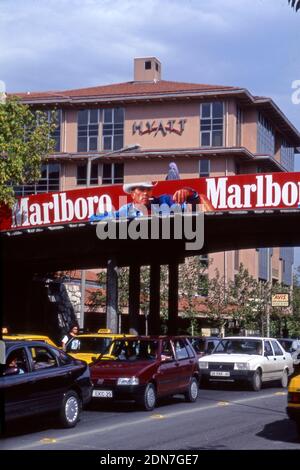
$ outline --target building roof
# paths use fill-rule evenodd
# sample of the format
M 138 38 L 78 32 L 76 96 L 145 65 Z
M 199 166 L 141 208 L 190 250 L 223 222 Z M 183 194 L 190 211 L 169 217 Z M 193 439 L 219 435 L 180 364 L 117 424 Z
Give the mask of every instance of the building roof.
M 14 93 L 22 99 L 35 99 L 39 100 L 53 98 L 73 98 L 96 97 L 105 97 L 125 95 L 127 96 L 134 95 L 157 94 L 171 93 L 190 92 L 218 91 L 235 90 L 239 89 L 236 87 L 217 85 L 199 84 L 159 80 L 148 82 L 135 81 L 85 88 L 60 91 L 31 92 L 23 93 Z

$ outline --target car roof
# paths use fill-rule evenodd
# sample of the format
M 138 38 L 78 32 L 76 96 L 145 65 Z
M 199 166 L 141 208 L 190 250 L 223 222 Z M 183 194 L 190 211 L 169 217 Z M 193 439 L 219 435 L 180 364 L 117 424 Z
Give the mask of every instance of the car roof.
M 31 341 L 25 340 L 5 339 L 3 340 L 4 342 L 7 350 L 15 346 L 24 347 L 24 346 L 28 347 L 39 346 L 55 348 L 55 347 L 43 341 Z
M 253 336 L 227 336 L 223 338 L 220 339 L 239 339 L 256 340 L 276 340 L 276 338 L 267 337 Z
M 114 338 L 118 339 L 119 338 L 132 337 L 135 335 L 123 334 L 105 333 L 81 333 L 71 338 L 73 339 L 85 337 L 88 338 L 96 337 L 103 338 Z

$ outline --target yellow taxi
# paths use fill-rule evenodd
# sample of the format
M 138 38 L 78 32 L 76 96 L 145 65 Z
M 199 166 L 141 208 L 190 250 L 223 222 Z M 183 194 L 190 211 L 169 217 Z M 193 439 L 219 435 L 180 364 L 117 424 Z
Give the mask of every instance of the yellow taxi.
M 33 334 L 25 333 L 27 334 L 19 333 L 17 334 L 5 334 L 1 337 L 5 340 L 22 340 L 35 341 L 39 341 L 44 342 L 51 345 L 51 346 L 58 347 L 48 336 L 37 334 Z
M 292 378 L 289 384 L 288 390 L 288 394 L 287 413 L 290 419 L 294 420 L 296 422 L 299 435 L 300 435 L 300 373 Z
M 111 333 L 111 330 L 107 329 L 101 329 L 96 333 L 92 333 L 80 334 L 72 338 L 66 345 L 66 352 L 75 358 L 82 360 L 90 364 L 92 363 L 100 357 L 104 359 L 108 359 L 111 358 L 111 348 L 113 340 L 122 338 L 127 337 L 132 337 L 133 335 Z

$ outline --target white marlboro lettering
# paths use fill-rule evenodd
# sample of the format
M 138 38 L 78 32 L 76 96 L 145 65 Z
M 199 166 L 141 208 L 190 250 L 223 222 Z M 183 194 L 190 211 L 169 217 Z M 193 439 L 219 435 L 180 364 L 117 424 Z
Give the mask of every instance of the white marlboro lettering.
M 44 223 L 50 223 L 50 218 L 49 211 L 51 208 L 52 210 L 54 206 L 53 202 L 42 203 L 44 215 Z
M 19 227 L 25 227 L 42 225 L 54 223 L 62 223 L 79 220 L 86 220 L 94 214 L 99 213 L 112 212 L 113 209 L 111 197 L 107 194 L 99 196 L 78 197 L 73 200 L 67 197 L 66 193 L 48 195 L 53 199 L 48 202 L 34 202 L 30 203 L 30 197 L 22 198 L 15 203 L 12 210 L 12 228 Z
M 54 218 L 53 222 L 56 223 L 60 222 L 60 212 L 59 195 L 57 194 L 52 195 L 54 202 Z
M 207 185 L 207 196 L 208 198 L 211 202 L 214 208 L 222 209 L 226 209 L 227 208 L 226 199 L 226 194 L 228 177 L 223 177 L 225 178 L 214 179 L 216 178 L 208 178 L 206 179 Z
M 228 197 L 228 208 L 242 208 L 243 206 L 243 204 L 241 202 L 241 189 L 239 185 L 234 184 L 230 186 L 229 186 L 228 190 L 229 194 L 233 194 Z
M 264 178 L 262 175 L 256 177 L 257 185 L 256 202 L 257 200 L 256 207 L 264 207 Z
M 216 210 L 229 209 L 239 209 L 243 208 L 250 209 L 265 208 L 290 207 L 300 205 L 300 182 L 286 181 L 283 185 L 273 180 L 274 176 L 272 175 L 259 175 L 255 177 L 257 184 L 227 184 L 231 177 L 209 178 L 206 179 L 207 187 L 207 197 L 210 201 L 212 205 Z
M 30 225 L 34 226 L 36 225 L 40 225 L 42 224 L 41 211 L 41 205 L 37 203 L 35 203 L 30 205 L 29 210 L 31 214 L 29 217 L 29 221 Z
M 78 198 L 75 203 L 74 208 L 75 217 L 80 220 L 87 218 L 88 211 L 88 207 L 87 202 L 84 198 L 80 197 L 82 198 Z
M 109 214 L 112 210 L 112 203 L 111 199 L 109 195 L 103 194 L 105 195 L 100 196 L 99 200 L 98 209 L 98 213 L 103 213 L 108 212 Z M 127 201 L 127 198 L 126 199 Z
M 281 196 L 281 189 L 279 184 L 275 182 L 273 182 L 273 176 L 271 175 L 267 175 L 265 176 L 266 182 L 266 199 L 265 206 L 270 207 L 275 207 L 279 205 L 280 204 Z
M 299 182 L 297 186 L 297 184 L 293 182 L 287 182 L 283 185 L 282 192 L 282 201 L 285 205 L 290 206 L 292 206 L 296 204 L 298 200 L 298 188 Z
M 251 192 L 253 192 L 255 193 L 257 189 L 257 186 L 254 184 L 249 184 L 251 185 L 245 184 L 244 187 L 244 205 L 241 207 L 246 208 L 251 208 Z
M 12 210 L 12 227 L 15 227 L 22 226 L 26 227 L 30 225 L 28 217 L 29 209 L 28 211 L 28 206 L 29 198 L 27 197 L 23 198 L 15 203 Z
M 90 218 L 95 212 L 95 204 L 97 204 L 99 199 L 99 197 L 97 196 L 89 196 L 88 198 L 87 196 L 88 210 L 88 217 Z
M 71 221 L 74 217 L 74 206 L 72 200 L 66 198 L 66 193 L 62 193 L 60 194 L 61 204 L 61 221 Z

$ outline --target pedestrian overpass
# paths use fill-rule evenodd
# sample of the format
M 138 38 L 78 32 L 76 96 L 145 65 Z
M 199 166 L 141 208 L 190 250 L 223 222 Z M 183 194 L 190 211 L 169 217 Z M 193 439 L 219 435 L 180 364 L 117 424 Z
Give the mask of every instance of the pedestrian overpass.
M 108 275 L 107 294 L 107 326 L 116 331 L 117 326 L 117 266 L 129 266 L 129 322 L 131 327 L 138 330 L 140 287 L 140 266 L 150 265 L 150 297 L 149 329 L 152 334 L 160 333 L 160 265 L 169 265 L 169 332 L 174 333 L 177 329 L 178 305 L 178 266 L 185 257 L 205 253 L 261 247 L 300 246 L 300 234 L 297 228 L 300 224 L 299 193 L 300 173 L 272 174 L 272 179 L 260 179 L 263 175 L 240 175 L 226 178 L 226 193 L 217 178 L 163 182 L 157 190 L 172 192 L 177 187 L 193 187 L 210 206 L 204 204 L 205 212 L 187 212 L 180 216 L 183 224 L 187 221 L 203 232 L 203 245 L 191 248 L 191 239 L 182 234 L 181 238 L 176 238 L 175 227 L 176 215 L 169 215 L 170 233 L 168 238 L 126 239 L 114 238 L 99 239 L 96 232 L 98 226 L 107 226 L 109 219 L 104 219 L 98 223 L 92 223 L 82 216 L 86 207 L 109 192 L 107 187 L 86 189 L 86 200 L 82 191 L 72 191 L 63 196 L 50 195 L 46 195 L 32 196 L 26 202 L 21 201 L 9 221 L 3 217 L 0 235 L 2 255 L 4 314 L 4 319 L 14 314 L 11 299 L 16 295 L 27 297 L 30 292 L 30 284 L 34 275 L 66 270 L 101 268 L 107 268 Z M 128 228 L 133 220 L 114 220 L 117 229 Z M 152 217 L 142 217 L 139 221 L 151 230 Z M 70 218 L 71 199 L 74 203 L 71 221 L 62 220 L 62 215 Z M 27 213 L 20 218 L 20 210 L 26 206 Z M 39 207 L 46 208 L 48 212 L 42 216 Z M 58 221 L 51 220 L 50 209 L 54 211 L 51 217 L 57 217 Z M 26 316 L 26 312 L 17 312 L 17 314 Z M 242 186 L 246 188 L 242 197 Z M 61 200 L 64 206 L 57 206 Z

